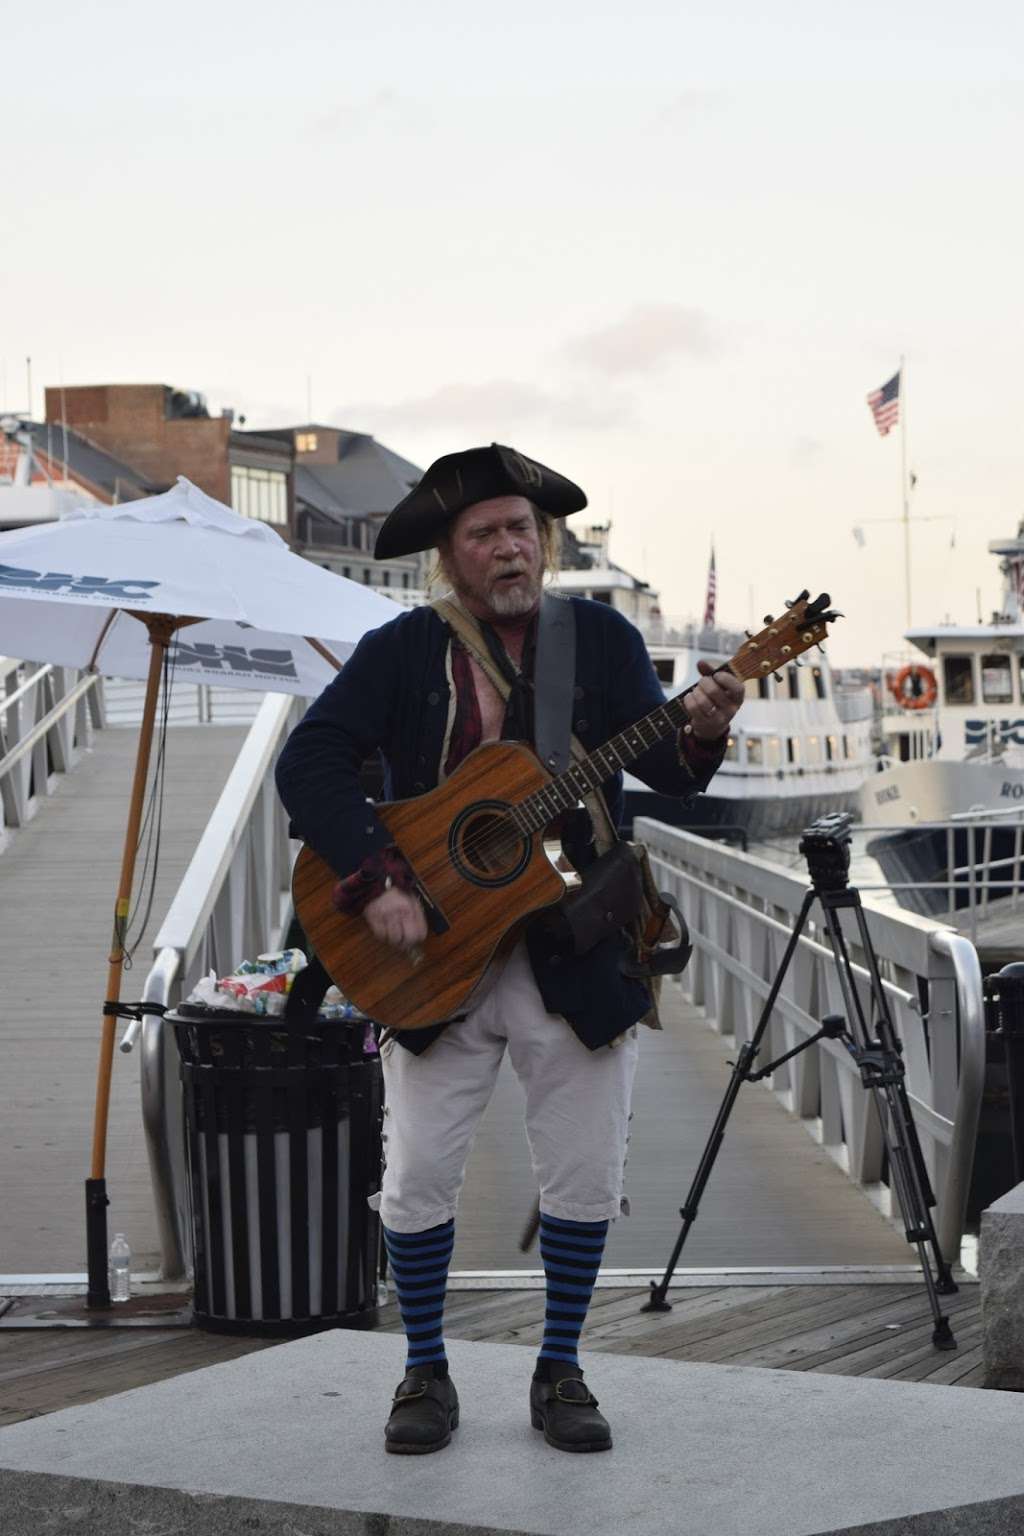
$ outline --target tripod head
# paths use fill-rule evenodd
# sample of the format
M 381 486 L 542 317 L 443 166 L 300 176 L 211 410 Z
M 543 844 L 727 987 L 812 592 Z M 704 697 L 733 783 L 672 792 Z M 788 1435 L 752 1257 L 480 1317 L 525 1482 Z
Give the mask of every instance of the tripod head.
M 842 891 L 847 889 L 850 855 L 852 817 L 847 813 L 833 813 L 819 818 L 804 830 L 798 849 L 807 860 L 811 881 L 816 891 Z

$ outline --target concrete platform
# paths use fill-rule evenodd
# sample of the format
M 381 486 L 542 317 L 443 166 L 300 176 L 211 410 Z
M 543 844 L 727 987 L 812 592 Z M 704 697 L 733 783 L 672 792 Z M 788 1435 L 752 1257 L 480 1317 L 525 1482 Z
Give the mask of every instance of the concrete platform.
M 526 1406 L 531 1354 L 515 1346 L 453 1341 L 449 1349 L 464 1415 L 451 1447 L 427 1458 L 385 1456 L 380 1433 L 390 1390 L 400 1377 L 405 1348 L 400 1337 L 338 1331 L 301 1340 L 124 1394 L 0 1429 L 0 1487 L 6 1536 L 62 1531 L 194 1533 L 261 1531 L 279 1536 L 408 1536 L 585 1531 L 591 1536 L 816 1536 L 820 1533 L 901 1536 L 1024 1532 L 1024 1400 L 1015 1394 L 605 1355 L 586 1359 L 589 1380 L 612 1420 L 616 1447 L 608 1454 L 572 1458 L 548 1447 L 530 1426 Z

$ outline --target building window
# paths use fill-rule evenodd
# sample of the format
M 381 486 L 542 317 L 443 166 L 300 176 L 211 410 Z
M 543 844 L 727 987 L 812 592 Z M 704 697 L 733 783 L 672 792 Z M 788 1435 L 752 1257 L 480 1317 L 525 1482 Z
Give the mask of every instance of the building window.
M 297 433 L 295 439 L 295 446 L 296 452 L 301 453 L 316 451 L 318 444 L 317 433 Z
M 342 575 L 346 578 L 351 578 L 351 567 L 348 565 L 344 565 L 342 568 Z
M 781 738 L 777 736 L 773 736 L 767 739 L 767 760 L 768 766 L 777 768 L 781 766 L 782 756 Z
M 390 586 L 390 572 L 386 570 L 382 573 L 381 582 L 384 587 Z
M 789 764 L 799 764 L 801 759 L 800 746 L 800 742 L 798 738 L 789 737 L 787 740 L 787 756 Z
M 975 700 L 975 691 L 973 669 L 973 657 L 969 655 L 947 655 L 943 661 L 943 665 L 945 700 L 946 704 L 973 704 Z
M 981 656 L 981 677 L 983 702 L 997 704 L 1013 702 L 1013 689 L 1010 656 L 1000 654 L 990 654 Z
M 826 689 L 823 669 L 819 666 L 813 666 L 811 670 L 811 675 L 814 683 L 815 695 L 818 699 L 824 699 L 826 696 Z
M 610 590 L 594 590 L 591 595 L 593 600 L 599 602 L 610 605 L 613 603 L 612 594 Z
M 363 584 L 370 584 L 371 578 L 371 573 L 369 569 L 364 568 L 362 574 Z
M 827 761 L 831 762 L 839 759 L 839 740 L 837 736 L 833 735 L 828 735 L 825 742 Z
M 738 749 L 736 737 L 730 735 L 727 744 L 724 756 L 724 761 L 737 761 L 738 757 Z
M 788 691 L 788 695 L 791 700 L 795 700 L 799 698 L 799 675 L 795 666 L 789 666 L 786 673 L 787 677 Z
M 402 588 L 408 588 L 410 584 L 409 573 L 404 571 L 402 574 Z
M 235 511 L 244 516 L 274 524 L 283 525 L 287 523 L 288 512 L 287 495 L 287 477 L 283 471 L 269 470 L 233 465 L 231 469 L 231 483 L 232 505 Z
M 653 663 L 655 671 L 660 682 L 672 684 L 674 677 L 674 657 L 654 658 Z
M 763 738 L 756 736 L 746 736 L 746 755 L 748 766 L 763 766 Z
M 822 760 L 822 749 L 821 740 L 817 735 L 813 735 L 807 738 L 807 761 L 811 764 L 820 764 Z

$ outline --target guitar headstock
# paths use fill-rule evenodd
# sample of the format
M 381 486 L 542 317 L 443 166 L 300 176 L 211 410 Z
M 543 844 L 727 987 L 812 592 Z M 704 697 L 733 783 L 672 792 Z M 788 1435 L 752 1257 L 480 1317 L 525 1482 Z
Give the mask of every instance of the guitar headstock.
M 820 645 L 828 635 L 827 626 L 841 616 L 829 607 L 831 597 L 826 593 L 811 601 L 808 590 L 804 590 L 795 600 L 788 602 L 782 615 L 776 619 L 767 616 L 763 630 L 748 639 L 729 663 L 729 669 L 742 679 L 769 675 L 785 664 L 791 662 L 815 645 Z

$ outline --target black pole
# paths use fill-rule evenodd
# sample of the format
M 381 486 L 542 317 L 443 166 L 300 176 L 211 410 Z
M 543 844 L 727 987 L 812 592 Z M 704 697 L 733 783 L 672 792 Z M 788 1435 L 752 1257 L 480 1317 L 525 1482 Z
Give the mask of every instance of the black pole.
M 109 1204 L 105 1178 L 90 1178 L 85 1181 L 88 1284 L 87 1293 L 87 1307 L 91 1309 L 109 1309 L 112 1305 L 109 1287 L 107 1222 L 107 1208 Z

